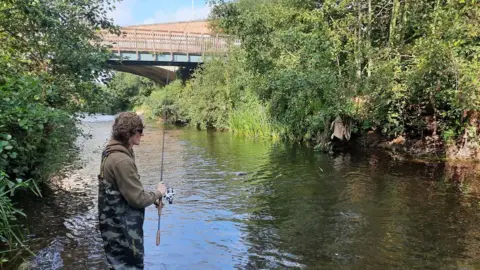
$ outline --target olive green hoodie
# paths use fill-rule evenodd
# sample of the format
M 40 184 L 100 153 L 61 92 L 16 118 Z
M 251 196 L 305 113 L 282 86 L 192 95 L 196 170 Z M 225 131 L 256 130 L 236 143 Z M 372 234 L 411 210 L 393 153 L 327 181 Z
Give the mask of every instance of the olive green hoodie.
M 112 139 L 108 143 L 105 149 L 109 154 L 108 158 L 105 160 L 104 169 L 104 174 L 103 176 L 105 180 L 111 183 L 117 188 L 128 203 L 130 205 L 135 208 L 144 208 L 152 204 L 161 197 L 161 193 L 157 190 L 151 192 L 149 191 L 145 191 L 141 182 L 135 162 L 133 150 L 129 150 L 118 141 Z

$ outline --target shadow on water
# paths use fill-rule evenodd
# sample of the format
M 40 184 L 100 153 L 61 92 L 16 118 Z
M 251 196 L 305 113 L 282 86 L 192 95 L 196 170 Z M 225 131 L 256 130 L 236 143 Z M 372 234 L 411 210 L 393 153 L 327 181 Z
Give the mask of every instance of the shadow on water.
M 176 189 L 175 203 L 164 208 L 162 219 L 162 243 L 158 248 L 155 244 L 157 220 L 156 210 L 153 206 L 146 208 L 145 233 L 145 269 L 270 269 L 274 268 L 371 269 L 401 268 L 414 269 L 474 269 L 480 267 L 479 240 L 480 233 L 478 211 L 480 207 L 478 169 L 471 165 L 428 164 L 411 161 L 393 159 L 382 151 L 354 152 L 332 155 L 324 155 L 302 147 L 244 139 L 227 133 L 198 132 L 187 129 L 170 128 L 167 133 L 165 156 L 165 181 Z M 101 242 L 96 227 L 96 176 L 98 172 L 99 152 L 109 135 L 110 122 L 94 121 L 85 123 L 92 131 L 92 139 L 84 142 L 83 158 L 85 166 L 59 182 L 58 188 L 46 195 L 44 200 L 30 200 L 25 207 L 29 215 L 30 234 L 28 244 L 37 254 L 29 260 L 40 269 L 104 269 Z M 146 189 L 153 189 L 159 180 L 162 126 L 149 124 L 141 146 L 136 149 L 136 161 Z

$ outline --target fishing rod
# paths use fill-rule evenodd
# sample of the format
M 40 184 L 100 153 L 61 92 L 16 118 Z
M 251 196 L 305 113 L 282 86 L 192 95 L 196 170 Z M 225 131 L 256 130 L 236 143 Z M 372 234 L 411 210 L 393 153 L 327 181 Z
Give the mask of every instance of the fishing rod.
M 158 203 L 154 202 L 158 209 L 158 223 L 156 241 L 157 247 L 160 243 L 160 236 L 161 232 L 160 228 L 161 220 L 161 211 L 164 205 L 161 197 Z M 163 185 L 164 157 L 165 139 L 166 129 L 164 124 L 162 138 L 162 145 L 161 166 L 160 181 Z M 169 72 L 167 69 L 167 74 L 166 83 L 164 88 L 165 92 L 164 103 L 164 123 L 166 123 L 167 119 L 167 112 L 166 108 L 167 104 L 167 96 L 166 87 L 169 82 Z M 171 204 L 173 203 L 173 197 L 176 193 L 172 187 L 167 187 L 166 193 L 164 196 L 167 201 Z M 180 42 L 177 46 L 177 50 L 181 44 Z M 185 26 L 185 29 L 188 24 Z
M 161 227 L 161 212 L 164 205 L 162 198 L 159 198 L 158 203 L 154 202 L 158 210 L 158 225 L 156 239 L 156 243 L 157 247 L 160 243 Z M 161 166 L 160 179 L 160 183 L 164 184 L 163 178 L 164 164 L 164 156 L 166 127 L 164 125 L 162 137 Z M 167 187 L 166 193 L 163 197 L 167 200 L 169 204 L 173 204 L 173 197 L 175 193 L 174 189 L 171 187 Z M 167 119 L 166 106 L 166 89 L 164 89 L 165 90 L 164 105 L 164 123 L 165 123 Z M 166 85 L 168 85 L 169 81 L 169 74 L 167 71 L 167 78 Z

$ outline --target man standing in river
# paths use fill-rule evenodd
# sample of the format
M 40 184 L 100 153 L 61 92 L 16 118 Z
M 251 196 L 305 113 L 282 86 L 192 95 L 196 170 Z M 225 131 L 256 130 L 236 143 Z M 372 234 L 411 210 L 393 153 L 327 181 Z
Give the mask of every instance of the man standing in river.
M 133 150 L 133 145 L 139 145 L 143 132 L 144 127 L 143 122 L 137 114 L 132 112 L 123 112 L 117 116 L 113 125 L 111 138 L 102 154 L 102 159 L 100 173 L 98 177 L 99 181 L 98 207 L 99 215 L 99 225 L 107 259 L 112 269 L 144 269 L 144 253 L 143 228 L 145 208 L 164 196 L 166 191 L 166 186 L 159 182 L 154 192 L 145 191 L 141 182 L 135 163 L 135 158 Z

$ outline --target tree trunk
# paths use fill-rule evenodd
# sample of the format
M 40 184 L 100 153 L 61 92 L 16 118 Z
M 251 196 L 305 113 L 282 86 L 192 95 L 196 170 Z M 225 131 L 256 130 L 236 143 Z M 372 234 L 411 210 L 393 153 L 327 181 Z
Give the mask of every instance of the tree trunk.
M 408 18 L 409 0 L 405 0 L 403 8 L 403 14 L 401 32 L 400 37 L 399 37 L 401 45 L 403 46 L 405 41 L 405 36 L 407 28 Z
M 396 35 L 397 20 L 399 13 L 400 4 L 400 0 L 393 0 L 393 6 L 390 24 L 389 35 L 389 44 L 391 48 L 394 48 L 397 42 L 397 33 Z
M 368 60 L 367 73 L 367 77 L 370 79 L 373 66 L 372 55 L 372 42 L 371 38 L 372 22 L 372 0 L 368 0 L 368 16 L 367 43 L 367 54 Z
M 431 93 L 430 94 L 430 101 L 432 105 L 433 109 L 433 128 L 432 137 L 436 137 L 437 135 L 437 125 L 438 127 L 437 118 L 437 113 L 436 104 L 435 93 L 439 91 L 440 91 L 440 85 L 441 87 L 440 80 L 437 80 L 437 84 L 434 91 Z
M 357 14 L 358 18 L 356 30 L 356 34 L 355 51 L 356 73 L 356 78 L 357 80 L 355 89 L 356 93 L 354 94 L 358 94 L 358 86 L 361 81 L 362 75 L 362 68 L 361 70 L 362 58 L 361 52 L 362 44 L 362 19 L 361 2 L 360 0 L 356 0 L 355 4 L 357 8 Z
M 338 71 L 340 78 L 342 75 L 340 61 L 339 56 L 337 53 L 336 59 Z

